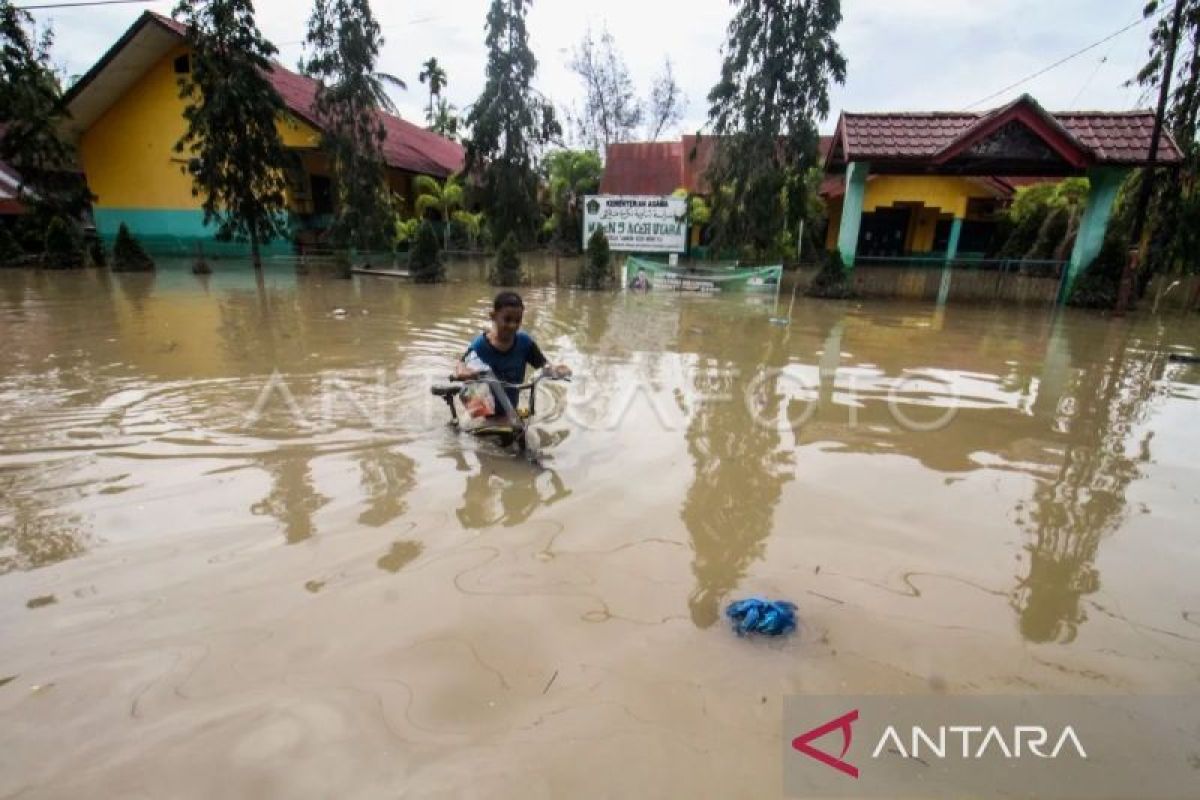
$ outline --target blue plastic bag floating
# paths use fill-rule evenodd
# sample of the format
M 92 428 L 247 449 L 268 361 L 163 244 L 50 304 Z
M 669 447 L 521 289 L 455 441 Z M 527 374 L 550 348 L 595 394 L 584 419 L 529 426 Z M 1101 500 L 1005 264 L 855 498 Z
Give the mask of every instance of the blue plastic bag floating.
M 786 635 L 796 629 L 795 604 L 785 601 L 771 601 L 759 596 L 732 602 L 726 609 L 726 615 L 732 622 L 734 631 L 740 636 L 755 633 L 770 636 Z

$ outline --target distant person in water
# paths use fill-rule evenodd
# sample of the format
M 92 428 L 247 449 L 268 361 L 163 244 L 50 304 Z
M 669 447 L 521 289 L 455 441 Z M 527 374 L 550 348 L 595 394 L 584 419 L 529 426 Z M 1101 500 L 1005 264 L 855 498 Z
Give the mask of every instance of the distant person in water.
M 630 281 L 629 288 L 635 290 L 647 291 L 652 288 L 650 281 L 644 268 L 639 268 L 636 276 Z
M 462 380 L 478 378 L 481 371 L 471 368 L 467 363 L 472 354 L 488 367 L 497 379 L 507 384 L 520 384 L 524 382 L 527 365 L 537 369 L 545 368 L 553 377 L 568 377 L 572 372 L 566 364 L 551 365 L 531 336 L 520 329 L 523 320 L 524 306 L 521 296 L 513 291 L 502 291 L 494 297 L 490 329 L 480 334 L 470 343 L 455 367 L 455 377 Z M 518 402 L 518 391 L 509 387 L 505 392 L 514 410 Z

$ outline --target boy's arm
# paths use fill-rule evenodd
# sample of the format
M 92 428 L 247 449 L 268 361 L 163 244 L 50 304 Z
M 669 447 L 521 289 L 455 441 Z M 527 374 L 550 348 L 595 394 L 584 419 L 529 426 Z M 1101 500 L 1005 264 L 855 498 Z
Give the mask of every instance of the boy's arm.
M 547 359 L 536 343 L 531 341 L 530 351 L 527 357 L 527 362 L 536 369 L 546 368 L 549 373 L 555 377 L 566 377 L 572 374 L 569 367 L 564 364 L 550 365 Z
M 466 360 L 473 351 L 472 346 L 468 346 L 455 364 L 453 377 L 460 380 L 469 380 L 478 377 L 479 372 L 466 366 Z

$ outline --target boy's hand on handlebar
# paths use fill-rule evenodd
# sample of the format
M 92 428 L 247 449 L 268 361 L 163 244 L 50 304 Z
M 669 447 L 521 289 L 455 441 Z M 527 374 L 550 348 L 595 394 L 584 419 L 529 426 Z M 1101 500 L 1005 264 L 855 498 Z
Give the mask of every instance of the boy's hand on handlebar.
M 459 362 L 455 365 L 454 376 L 455 379 L 464 381 L 473 380 L 479 377 L 480 373 L 478 370 L 471 369 L 461 362 Z
M 572 372 L 569 366 L 564 364 L 546 366 L 545 372 L 548 377 L 555 379 L 563 379 L 571 376 Z

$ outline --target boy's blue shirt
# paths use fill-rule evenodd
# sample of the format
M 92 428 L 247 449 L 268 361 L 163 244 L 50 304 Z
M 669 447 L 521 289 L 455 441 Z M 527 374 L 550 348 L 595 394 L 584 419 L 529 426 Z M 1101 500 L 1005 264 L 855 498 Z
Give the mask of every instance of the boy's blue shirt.
M 506 351 L 499 350 L 488 341 L 486 334 L 480 334 L 470 343 L 464 356 L 473 351 L 484 363 L 488 365 L 499 380 L 506 383 L 518 384 L 523 382 L 527 364 L 537 369 L 544 367 L 548 362 L 533 338 L 523 331 L 518 331 L 511 347 Z M 515 409 L 518 399 L 518 392 L 514 389 L 507 389 L 506 393 Z

